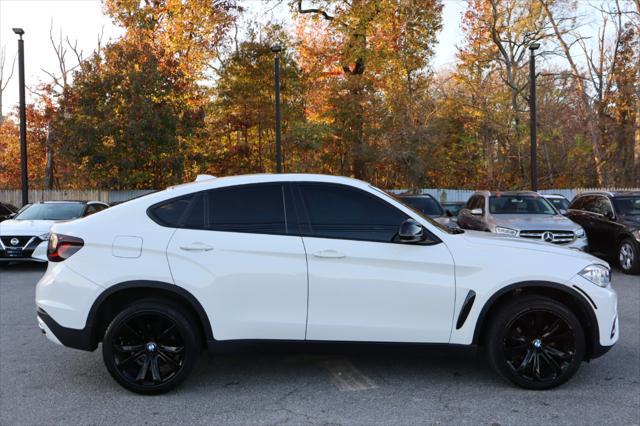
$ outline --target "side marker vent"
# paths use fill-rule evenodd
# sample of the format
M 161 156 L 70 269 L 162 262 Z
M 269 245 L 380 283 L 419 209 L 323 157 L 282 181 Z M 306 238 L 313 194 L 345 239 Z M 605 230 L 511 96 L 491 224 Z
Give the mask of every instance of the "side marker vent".
M 476 294 L 473 290 L 470 290 L 467 295 L 464 301 L 461 309 L 459 315 L 456 325 L 456 329 L 460 329 L 464 324 L 472 307 L 475 300 Z

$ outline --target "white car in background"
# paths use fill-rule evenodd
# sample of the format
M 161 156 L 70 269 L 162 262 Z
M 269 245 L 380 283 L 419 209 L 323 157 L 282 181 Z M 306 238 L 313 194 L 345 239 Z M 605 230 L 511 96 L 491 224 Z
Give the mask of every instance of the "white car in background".
M 117 382 L 133 392 L 148 394 L 166 392 L 185 380 L 205 346 L 213 353 L 221 345 L 241 341 L 385 342 L 478 345 L 485 347 L 494 370 L 518 386 L 545 390 L 567 381 L 585 360 L 599 357 L 619 339 L 616 292 L 611 288 L 609 264 L 588 254 L 560 246 L 482 232 L 449 229 L 367 183 L 349 178 L 302 174 L 279 174 L 214 178 L 177 186 L 117 205 L 100 214 L 52 226 L 48 250 L 49 266 L 36 288 L 37 321 L 44 334 L 55 343 L 93 352 L 101 341 L 104 365 Z
M 542 196 L 554 206 L 558 212 L 564 215 L 569 208 L 570 202 L 566 197 L 560 194 L 542 194 Z
M 4 263 L 11 262 L 22 262 L 26 261 L 47 262 L 46 251 L 50 228 L 55 223 L 66 221 L 87 216 L 107 208 L 107 204 L 95 201 L 90 202 L 80 201 L 48 201 L 44 202 L 37 202 L 24 207 L 13 218 L 0 223 L 0 262 Z

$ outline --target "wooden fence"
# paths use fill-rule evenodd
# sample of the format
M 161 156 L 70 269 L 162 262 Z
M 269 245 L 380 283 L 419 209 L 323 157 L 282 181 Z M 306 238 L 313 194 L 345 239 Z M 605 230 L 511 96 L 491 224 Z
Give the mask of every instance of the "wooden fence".
M 29 202 L 57 200 L 93 200 L 109 203 L 125 201 L 135 197 L 143 195 L 153 191 L 154 190 L 124 190 L 120 191 L 91 189 L 65 190 L 39 190 L 35 189 L 29 191 Z M 426 193 L 431 195 L 442 202 L 447 201 L 466 201 L 474 192 L 474 190 L 460 189 L 442 189 L 428 188 L 422 190 L 422 193 Z M 559 194 L 563 195 L 570 200 L 576 195 L 583 192 L 609 190 L 629 190 L 640 191 L 640 188 L 611 188 L 607 189 L 589 188 L 578 188 L 576 189 L 549 189 L 541 190 L 540 193 L 547 194 Z M 0 201 L 9 203 L 15 206 L 21 207 L 21 191 L 18 189 L 0 189 Z M 391 192 L 398 193 L 406 192 L 405 190 L 397 189 Z

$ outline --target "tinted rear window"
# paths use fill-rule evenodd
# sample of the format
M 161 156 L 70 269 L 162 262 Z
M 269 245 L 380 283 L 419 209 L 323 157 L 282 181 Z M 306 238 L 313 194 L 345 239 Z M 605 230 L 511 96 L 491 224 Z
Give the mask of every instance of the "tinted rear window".
M 162 225 L 173 227 L 180 227 L 180 220 L 188 207 L 193 197 L 191 195 L 177 199 L 171 200 L 152 208 L 151 212 L 153 217 Z
M 262 233 L 287 233 L 284 205 L 283 187 L 279 184 L 254 185 L 209 191 L 207 195 L 208 199 L 208 220 L 207 229 L 220 231 Z

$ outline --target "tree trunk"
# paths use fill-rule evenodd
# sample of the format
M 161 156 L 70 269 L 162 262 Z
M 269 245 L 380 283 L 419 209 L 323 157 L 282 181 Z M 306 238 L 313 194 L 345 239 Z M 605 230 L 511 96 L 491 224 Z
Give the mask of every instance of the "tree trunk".
M 54 149 L 53 151 L 54 132 L 53 127 L 51 121 L 49 121 L 47 129 L 47 134 L 45 144 L 46 157 L 45 174 L 45 185 L 46 189 L 53 189 L 54 185 Z

